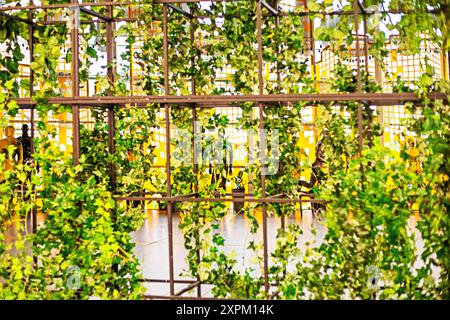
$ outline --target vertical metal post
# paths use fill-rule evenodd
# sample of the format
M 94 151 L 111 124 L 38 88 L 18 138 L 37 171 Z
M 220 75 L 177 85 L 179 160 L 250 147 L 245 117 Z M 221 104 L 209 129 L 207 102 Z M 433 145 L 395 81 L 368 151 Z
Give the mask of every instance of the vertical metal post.
M 367 84 L 369 80 L 369 53 L 368 46 L 367 25 L 367 14 L 364 13 L 363 18 L 364 47 L 365 65 L 365 70 L 366 74 L 365 81 Z M 372 138 L 371 140 L 372 132 L 371 128 L 372 124 L 372 117 L 370 114 L 369 118 L 367 132 L 368 130 L 369 146 L 372 146 Z M 363 3 L 365 7 L 365 0 L 363 0 Z
M 279 68 L 279 66 L 278 57 L 280 53 L 280 49 L 278 45 L 277 44 L 276 50 L 276 54 L 277 58 L 276 67 L 277 85 L 277 89 L 278 93 L 281 93 L 281 74 Z M 278 14 L 275 17 L 275 25 L 278 30 L 278 28 L 280 22 L 280 18 Z M 278 0 L 276 0 L 275 4 L 277 11 L 278 9 Z
M 72 63 L 71 67 L 72 89 L 72 97 L 79 97 L 80 93 L 79 82 L 79 32 L 77 24 L 78 15 L 79 11 L 74 10 L 71 18 L 74 19 L 71 34 Z M 73 135 L 73 155 L 74 165 L 79 165 L 80 149 L 80 120 L 79 105 L 72 105 Z M 71 4 L 78 4 L 78 0 L 71 0 Z
M 195 143 L 196 139 L 195 138 L 196 130 L 197 110 L 194 104 L 192 108 L 193 134 L 192 148 L 193 154 L 193 166 L 194 174 L 196 178 L 196 181 L 198 181 L 198 165 L 197 152 Z M 190 41 L 191 49 L 195 48 L 194 47 L 195 36 L 194 23 L 193 18 L 190 18 Z M 191 78 L 191 94 L 196 96 L 196 83 L 194 75 L 192 73 Z M 197 297 L 201 297 L 201 284 L 200 277 L 201 276 L 197 275 L 197 282 L 199 283 L 197 287 Z M 199 196 L 198 195 L 198 182 L 194 183 L 194 188 L 193 192 L 196 194 L 195 197 Z M 200 250 L 197 250 L 197 262 L 200 263 L 201 259 L 201 254 Z M 191 62 L 192 68 L 195 63 L 195 58 L 192 53 Z M 197 233 L 196 238 L 197 245 L 199 243 L 199 237 Z M 193 10 L 191 10 L 190 14 L 194 14 Z
M 169 253 L 169 267 L 170 295 L 174 295 L 175 291 L 174 286 L 174 274 L 173 251 L 173 215 L 172 215 L 174 203 L 169 199 L 167 204 L 168 226 L 168 231 Z M 165 147 L 166 155 L 166 179 L 167 197 L 170 198 L 171 196 L 171 179 L 170 156 L 170 109 L 168 104 L 164 104 L 165 112 L 166 139 L 166 149 Z
M 29 50 L 29 54 L 30 66 L 34 59 L 34 26 L 31 22 L 29 25 L 29 40 L 28 44 Z M 35 124 L 34 113 L 34 105 L 32 105 L 30 110 L 31 142 L 31 153 L 33 156 L 35 149 L 34 143 L 35 135 L 34 128 Z M 35 205 L 33 205 L 31 211 L 31 233 L 36 233 L 37 229 L 37 210 Z M 34 81 L 34 71 L 30 68 L 30 79 L 29 77 L 30 85 L 30 98 L 33 98 L 34 93 L 34 89 L 33 85 Z M 32 197 L 36 197 L 36 186 L 32 183 Z M 33 19 L 33 12 L 30 10 L 28 13 L 28 18 L 32 23 Z M 37 265 L 38 261 L 38 257 L 33 252 L 33 262 Z M 28 5 L 32 6 L 34 1 L 30 0 Z
M 308 17 L 310 26 L 310 37 L 312 54 L 311 59 L 311 70 L 313 74 L 314 86 L 320 90 L 319 78 L 318 76 L 316 62 L 315 48 L 314 27 L 314 20 Z M 317 144 L 319 137 L 315 123 L 318 117 L 318 107 L 313 107 L 312 122 L 314 134 L 314 142 Z M 303 202 L 299 202 L 300 210 L 300 214 L 303 218 Z M 304 2 L 305 8 L 308 12 L 308 2 L 305 0 Z
M 275 51 L 277 59 L 276 65 L 277 87 L 277 93 L 280 94 L 281 92 L 281 74 L 279 68 L 279 66 L 278 57 L 280 53 L 278 43 Z M 285 229 L 285 220 L 286 220 L 284 215 L 283 214 L 280 218 L 281 222 L 281 227 L 284 231 Z M 280 18 L 278 14 L 275 17 L 275 27 L 278 29 Z M 278 9 L 278 0 L 276 0 L 275 3 L 275 9 L 279 10 Z
M 191 49 L 194 49 L 195 34 L 193 18 L 191 18 L 190 21 L 190 41 Z M 193 143 L 193 164 L 194 172 L 197 178 L 198 171 L 198 169 L 197 162 L 198 162 L 195 143 Z M 194 104 L 192 108 L 193 129 L 193 137 L 195 134 L 195 124 L 197 117 L 197 110 L 195 104 Z M 196 83 L 194 75 L 191 75 L 191 93 L 192 95 L 196 95 Z M 194 55 L 192 55 L 191 60 L 191 67 L 194 67 L 195 63 L 195 59 Z M 194 192 L 197 193 L 198 191 L 198 184 L 194 184 Z M 193 13 L 191 9 L 191 13 L 193 16 Z
M 193 19 L 195 18 L 190 18 L 190 41 L 191 49 L 192 51 L 194 47 L 195 35 L 194 23 Z M 194 95 L 196 94 L 196 83 L 195 78 L 193 73 L 191 76 L 191 94 Z M 195 58 L 193 54 L 192 53 L 191 60 L 191 66 L 193 67 L 195 63 Z M 190 13 L 193 15 L 193 12 Z
M 29 55 L 30 65 L 34 60 L 34 26 L 33 24 L 29 24 L 29 39 L 28 43 L 29 51 Z M 34 151 L 34 105 L 32 105 L 30 110 L 31 140 L 31 152 L 33 155 Z M 29 71 L 30 70 L 29 82 L 30 80 L 30 98 L 33 98 L 34 92 L 34 85 L 33 87 L 34 79 L 34 71 L 33 71 L 30 66 Z M 28 18 L 31 22 L 33 19 L 33 11 L 29 9 L 28 16 Z M 34 1 L 30 0 L 28 5 L 33 6 L 33 2 Z
M 33 155 L 35 150 L 34 147 L 34 138 L 35 140 L 34 127 L 35 123 L 34 116 L 34 106 L 32 106 L 30 111 L 31 113 L 31 117 L 30 121 L 31 127 L 31 154 Z M 37 210 L 36 205 L 33 205 L 32 208 L 31 216 L 32 220 L 32 233 L 35 233 L 37 230 Z M 35 198 L 37 194 L 36 191 L 36 187 L 33 183 L 32 186 L 32 193 Z M 37 259 L 37 257 L 34 258 Z
M 115 152 L 115 141 L 114 137 L 115 133 L 115 117 L 114 106 L 113 108 L 112 106 L 108 108 L 108 150 L 110 154 L 114 154 Z M 116 190 L 116 174 L 115 167 L 114 163 L 110 162 L 109 165 L 110 182 L 111 190 L 114 191 Z
M 192 143 L 193 159 L 193 166 L 194 174 L 196 178 L 196 181 L 198 178 L 198 152 L 196 144 L 196 138 L 195 140 L 196 131 L 197 111 L 197 109 L 195 105 L 192 107 L 193 127 L 193 139 Z M 198 189 L 198 183 L 195 183 L 193 192 L 197 194 L 199 190 Z
M 258 53 L 257 51 L 258 59 L 258 90 L 259 96 L 263 94 L 264 87 L 263 76 L 263 62 L 262 41 L 262 15 L 261 2 L 262 1 L 258 0 L 257 5 L 257 18 L 256 23 L 257 31 L 257 35 Z
M 262 18 L 261 1 L 258 0 L 257 5 L 257 19 L 256 23 L 257 31 L 258 53 L 258 69 L 259 91 L 259 95 L 263 94 L 264 87 L 263 78 L 263 63 L 262 40 Z M 265 146 L 263 146 L 264 112 L 264 108 L 262 103 L 258 103 L 259 113 L 260 148 L 261 172 L 261 198 L 266 198 L 265 179 L 266 172 L 264 152 L 265 152 Z M 263 237 L 264 269 L 264 284 L 266 295 L 269 291 L 268 270 L 268 247 L 267 224 L 267 204 L 262 202 L 263 226 Z
M 106 54 L 107 62 L 107 72 L 108 80 L 111 87 L 115 83 L 115 72 L 113 64 L 115 57 L 115 51 L 114 32 L 114 22 L 112 21 L 113 15 L 113 6 L 106 6 L 106 16 L 112 19 L 106 22 L 106 32 L 107 50 Z M 111 88 L 109 88 L 109 94 L 113 93 L 112 92 Z
M 169 89 L 169 62 L 168 60 L 169 56 L 168 52 L 169 48 L 168 31 L 168 11 L 167 7 L 164 3 L 163 6 L 163 51 L 164 59 L 163 63 L 164 63 L 163 67 L 164 71 L 164 83 L 165 95 L 170 95 Z
M 173 220 L 172 211 L 173 201 L 168 200 L 167 206 L 168 224 L 169 259 L 169 275 L 170 295 L 175 295 L 174 280 L 174 273 L 173 250 Z M 164 82 L 165 94 L 166 96 L 170 94 L 169 87 L 169 69 L 168 38 L 168 14 L 167 7 L 164 3 L 163 8 L 163 38 L 164 70 Z M 166 140 L 166 179 L 167 197 L 170 199 L 171 195 L 171 178 L 170 155 L 170 109 L 168 104 L 164 104 L 165 112 Z
M 381 87 L 381 91 L 383 92 L 383 74 L 382 69 L 380 65 L 380 61 L 376 58 L 374 57 L 375 76 L 375 80 L 377 84 Z M 384 122 L 384 113 L 383 115 L 384 110 L 383 106 L 377 106 L 378 117 L 377 122 L 382 125 Z M 384 131 L 381 135 L 380 140 L 382 146 L 384 146 L 385 141 L 384 140 Z M 380 27 L 378 23 L 377 30 L 379 33 L 380 31 Z
M 361 71 L 360 66 L 360 47 L 358 30 L 359 28 L 359 19 L 358 21 L 359 15 L 358 11 L 359 9 L 358 0 L 354 0 L 353 8 L 354 10 L 354 16 L 356 45 L 356 49 L 357 73 L 357 92 L 361 94 L 362 90 Z M 361 153 L 363 146 L 363 124 L 362 109 L 361 102 L 358 102 L 357 116 L 358 118 L 358 138 L 359 150 Z
M 28 26 L 29 32 L 29 40 L 28 42 L 29 52 L 30 66 L 33 61 L 34 59 L 34 26 L 31 22 Z M 30 68 L 30 75 L 29 79 L 30 83 L 30 98 L 32 98 L 34 93 L 34 89 L 33 85 L 34 81 L 34 71 Z M 29 9 L 28 15 L 28 19 L 32 22 L 33 20 L 33 11 Z M 32 6 L 34 1 L 30 0 L 28 5 Z M 33 149 L 33 145 L 32 143 L 32 147 Z
M 310 30 L 311 48 L 312 53 L 311 60 L 311 65 L 314 76 L 314 77 L 318 82 L 317 69 L 316 62 L 315 47 L 314 28 L 314 22 L 310 17 Z
M 107 50 L 106 54 L 107 64 L 107 73 L 108 81 L 110 86 L 108 90 L 108 95 L 112 95 L 112 91 L 111 89 L 115 82 L 115 72 L 113 64 L 115 57 L 115 45 L 113 36 L 114 29 L 114 25 L 111 20 L 106 22 L 106 34 Z M 115 133 L 115 115 L 114 106 L 110 106 L 108 109 L 108 150 L 110 154 L 115 154 L 115 141 L 114 137 Z M 115 191 L 116 187 L 116 172 L 115 168 L 114 163 L 110 162 L 109 165 L 110 182 L 112 191 Z M 106 6 L 106 14 L 109 18 L 113 17 L 113 6 Z
M 192 109 L 193 117 L 193 139 L 192 143 L 193 147 L 193 166 L 194 174 L 196 178 L 194 185 L 194 190 L 195 196 L 193 197 L 198 197 L 198 191 L 199 193 L 198 184 L 198 160 L 197 155 L 196 138 L 195 139 L 196 132 L 196 127 L 197 111 L 195 105 L 194 105 Z M 197 297 L 201 298 L 201 280 L 199 275 L 197 275 L 197 282 L 199 283 L 197 287 Z M 200 263 L 201 261 L 201 253 L 199 249 L 197 251 L 197 262 Z M 199 236 L 200 235 L 196 234 L 196 241 L 198 245 L 200 242 Z
M 261 150 L 260 149 L 261 169 L 261 197 L 266 199 L 266 192 L 265 177 L 267 169 L 264 162 L 265 148 L 263 133 L 264 125 L 264 109 L 263 104 L 259 103 L 259 125 L 260 135 L 259 133 Z M 262 203 L 263 224 L 262 222 L 263 234 L 263 241 L 264 249 L 263 247 L 264 261 L 264 280 L 265 292 L 267 293 L 269 292 L 268 271 L 268 245 L 267 222 L 267 203 Z

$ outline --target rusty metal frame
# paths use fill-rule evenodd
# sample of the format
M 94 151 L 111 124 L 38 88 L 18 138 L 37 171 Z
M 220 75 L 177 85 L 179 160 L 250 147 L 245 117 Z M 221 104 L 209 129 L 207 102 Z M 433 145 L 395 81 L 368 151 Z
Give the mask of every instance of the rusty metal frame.
M 162 96 L 107 96 L 75 97 L 52 97 L 48 98 L 48 102 L 52 104 L 69 105 L 77 105 L 84 108 L 116 106 L 121 107 L 146 107 L 150 104 L 156 104 L 163 108 L 163 104 L 168 104 L 174 107 L 187 107 L 193 104 L 200 108 L 217 107 L 231 107 L 242 102 L 247 102 L 264 103 L 266 107 L 282 105 L 289 103 L 302 102 L 310 102 L 314 108 L 319 104 L 325 104 L 354 101 L 367 103 L 371 105 L 377 105 L 382 106 L 400 104 L 407 102 L 415 102 L 419 103 L 424 99 L 413 93 L 357 93 L 332 93 L 310 94 L 274 94 L 252 95 L 188 95 L 176 96 L 172 95 Z M 20 108 L 26 109 L 37 104 L 36 101 L 30 98 L 20 98 L 16 100 Z M 429 93 L 428 97 L 433 100 L 446 100 L 448 96 L 444 93 Z
M 125 196 L 115 191 L 115 169 L 113 165 L 108 166 L 111 177 L 111 188 L 116 200 L 163 201 L 167 202 L 168 230 L 169 279 L 143 279 L 144 282 L 163 283 L 169 284 L 170 292 L 169 296 L 153 295 L 145 295 L 150 299 L 203 299 L 201 292 L 202 281 L 198 278 L 194 280 L 185 280 L 175 279 L 173 252 L 173 211 L 177 202 L 228 202 L 261 203 L 263 216 L 264 272 L 264 289 L 268 295 L 271 285 L 268 278 L 268 256 L 267 203 L 324 203 L 323 199 L 315 199 L 311 193 L 302 193 L 298 199 L 291 199 L 284 194 L 266 195 L 265 168 L 262 160 L 261 181 L 262 196 L 258 198 L 246 193 L 243 198 L 233 198 L 232 193 L 220 198 L 206 198 L 198 196 L 198 186 L 194 186 L 193 192 L 185 195 L 172 195 L 171 183 L 170 140 L 170 112 L 171 108 L 190 107 L 194 124 L 198 108 L 238 107 L 237 102 L 254 102 L 254 107 L 259 109 L 259 128 L 264 129 L 264 109 L 276 106 L 283 106 L 298 102 L 310 102 L 313 107 L 319 104 L 337 104 L 350 101 L 358 102 L 358 119 L 359 149 L 363 148 L 363 138 L 362 104 L 367 104 L 384 106 L 412 102 L 420 104 L 421 98 L 412 93 L 363 93 L 360 64 L 359 18 L 363 15 L 364 51 L 366 59 L 365 67 L 368 67 L 368 52 L 366 19 L 369 14 L 359 0 L 354 0 L 352 11 L 314 12 L 307 10 L 295 14 L 302 16 L 308 16 L 318 13 L 324 15 L 344 15 L 353 16 L 356 36 L 357 76 L 357 93 L 303 94 L 264 94 L 262 29 L 263 19 L 267 16 L 275 16 L 275 24 L 279 25 L 279 19 L 288 15 L 278 9 L 278 0 L 274 1 L 274 7 L 263 0 L 257 0 L 256 18 L 258 69 L 258 95 L 238 95 L 226 96 L 216 95 L 200 96 L 195 93 L 195 79 L 191 78 L 191 95 L 176 96 L 170 95 L 169 78 L 169 39 L 168 32 L 169 8 L 190 18 L 190 40 L 193 44 L 195 35 L 193 31 L 194 20 L 200 17 L 180 8 L 175 4 L 200 2 L 209 0 L 154 0 L 163 6 L 163 26 L 164 96 L 113 96 L 111 90 L 108 96 L 80 97 L 79 62 L 79 33 L 77 28 L 71 29 L 72 63 L 72 97 L 50 97 L 48 103 L 71 106 L 73 118 L 73 153 L 74 165 L 79 164 L 80 150 L 80 108 L 105 107 L 108 112 L 108 149 L 111 154 L 115 154 L 115 144 L 114 137 L 115 131 L 114 114 L 115 108 L 139 107 L 144 108 L 150 105 L 155 105 L 165 110 L 166 140 L 166 184 L 167 192 L 161 192 L 165 197 L 153 197 L 151 192 L 140 192 L 138 196 Z M 36 5 L 30 0 L 28 6 L 8 7 L 0 7 L 0 15 L 28 24 L 30 32 L 29 44 L 30 52 L 30 61 L 33 61 L 33 25 L 46 24 L 57 24 L 63 21 L 33 22 L 32 10 L 46 10 L 78 7 L 80 11 L 98 19 L 81 21 L 81 23 L 106 23 L 107 61 L 107 73 L 110 83 L 114 83 L 115 73 L 112 64 L 115 58 L 113 24 L 120 21 L 138 21 L 133 18 L 114 18 L 113 8 L 117 6 L 145 5 L 135 1 L 120 1 L 88 2 L 81 3 L 77 0 L 73 0 L 69 3 L 46 5 Z M 31 122 L 34 123 L 34 110 L 37 103 L 33 98 L 34 73 L 30 70 L 30 98 L 17 99 L 18 106 L 23 109 L 31 109 Z M 430 93 L 428 98 L 448 101 L 445 93 Z M 29 10 L 28 19 L 14 16 L 13 12 Z M 193 289 L 197 289 L 197 298 L 187 297 L 181 295 Z M 101 14 L 89 8 L 94 7 L 106 7 L 106 14 Z M 281 80 L 278 63 L 276 69 L 278 90 Z M 175 293 L 175 283 L 188 285 Z M 389 10 L 384 13 L 408 13 L 408 10 Z M 36 230 L 36 212 L 33 212 L 33 231 Z M 198 166 L 194 164 L 194 173 L 198 175 Z M 285 226 L 285 216 L 281 221 L 283 229 Z M 269 13 L 262 13 L 262 7 L 266 8 Z M 431 10 L 427 13 L 434 14 L 440 11 Z M 212 2 L 232 1 L 236 0 L 216 0 Z M 32 137 L 34 137 L 34 126 L 32 125 Z

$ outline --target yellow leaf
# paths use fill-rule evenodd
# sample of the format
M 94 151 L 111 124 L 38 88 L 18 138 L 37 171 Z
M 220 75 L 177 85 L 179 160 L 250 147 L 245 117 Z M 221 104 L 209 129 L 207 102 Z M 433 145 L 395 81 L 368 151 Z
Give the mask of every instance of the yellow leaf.
M 418 157 L 420 153 L 418 149 L 414 148 L 410 150 L 407 150 L 406 153 L 412 157 L 413 158 L 414 158 Z

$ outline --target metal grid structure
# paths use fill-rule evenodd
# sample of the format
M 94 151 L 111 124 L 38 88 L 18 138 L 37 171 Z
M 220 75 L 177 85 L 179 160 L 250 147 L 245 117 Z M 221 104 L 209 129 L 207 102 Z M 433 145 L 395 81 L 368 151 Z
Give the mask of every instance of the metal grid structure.
M 188 2 L 199 2 L 205 0 L 154 0 L 163 7 L 162 27 L 163 39 L 164 82 L 165 96 L 142 96 L 139 88 L 131 87 L 131 91 L 137 95 L 125 96 L 90 96 L 86 93 L 83 97 L 79 75 L 79 59 L 72 59 L 70 70 L 71 91 L 69 96 L 49 98 L 49 103 L 71 106 L 72 112 L 73 159 L 76 166 L 79 162 L 80 152 L 80 125 L 82 108 L 102 107 L 108 110 L 109 137 L 108 144 L 110 153 L 115 153 L 114 130 L 114 107 L 125 108 L 130 105 L 144 108 L 150 103 L 158 105 L 165 116 L 165 134 L 160 135 L 165 138 L 165 154 L 170 155 L 170 112 L 171 108 L 186 107 L 192 108 L 194 121 L 197 109 L 222 106 L 230 107 L 229 103 L 246 102 L 254 102 L 259 113 L 259 128 L 264 129 L 264 108 L 269 108 L 274 105 L 283 106 L 299 101 L 310 102 L 311 106 L 306 109 L 307 117 L 313 122 L 315 118 L 316 104 L 349 101 L 359 102 L 357 115 L 360 151 L 363 146 L 363 114 L 362 103 L 379 106 L 400 105 L 405 102 L 417 102 L 421 99 L 412 93 L 385 93 L 369 94 L 363 93 L 361 75 L 362 59 L 356 58 L 355 65 L 357 72 L 357 93 L 340 93 L 302 94 L 264 94 L 264 69 L 262 43 L 263 8 L 267 9 L 268 14 L 275 15 L 280 19 L 287 14 L 278 10 L 278 0 L 273 7 L 264 0 L 257 0 L 256 20 L 257 34 L 258 80 L 258 94 L 248 95 L 196 95 L 194 82 L 191 94 L 179 96 L 169 95 L 169 69 L 168 52 L 169 44 L 168 31 L 169 9 L 175 10 L 184 14 L 191 19 L 196 18 L 176 5 Z M 173 195 L 171 185 L 171 159 L 167 155 L 165 159 L 166 189 L 165 197 L 156 198 L 149 196 L 126 197 L 118 195 L 115 200 L 167 201 L 168 230 L 169 279 L 145 279 L 150 282 L 168 283 L 170 290 L 170 296 L 145 296 L 149 298 L 167 298 L 171 299 L 188 298 L 181 295 L 193 289 L 197 289 L 197 299 L 201 297 L 202 282 L 198 280 L 183 280 L 175 279 L 174 270 L 173 218 L 174 214 L 173 205 L 178 202 L 254 202 L 262 204 L 262 221 L 264 264 L 264 288 L 268 294 L 270 286 L 268 275 L 269 263 L 267 222 L 268 220 L 267 203 L 322 203 L 321 199 L 313 199 L 310 194 L 305 194 L 308 198 L 291 199 L 282 195 L 270 195 L 266 194 L 264 166 L 261 171 L 261 197 L 257 198 L 251 195 L 241 199 L 234 199 L 229 197 L 215 198 L 200 198 L 196 192 L 186 195 Z M 107 76 L 114 82 L 115 74 L 111 63 L 115 58 L 113 29 L 115 24 L 122 21 L 135 22 L 138 9 L 134 10 L 135 1 L 122 2 L 114 1 L 80 3 L 76 0 L 71 0 L 72 3 L 48 5 L 34 5 L 31 0 L 28 6 L 1 7 L 0 11 L 5 14 L 18 10 L 48 10 L 75 7 L 92 16 L 95 22 L 106 24 L 106 48 Z M 353 0 L 353 11 L 332 12 L 325 14 L 353 16 L 355 23 L 355 35 L 358 40 L 359 23 L 366 20 L 368 14 L 359 0 Z M 16 100 L 21 109 L 26 111 L 31 110 L 30 119 L 33 139 L 34 135 L 35 108 L 36 102 L 31 98 L 21 98 Z M 81 46 L 78 28 L 72 28 L 70 36 L 70 45 L 73 57 L 79 56 Z M 362 41 L 355 41 L 355 57 L 364 57 L 368 62 L 367 37 L 364 33 Z M 113 18 L 114 6 L 130 6 L 128 17 Z M 31 20 L 16 18 L 28 24 L 31 32 L 29 42 L 31 62 L 33 58 L 33 32 L 34 22 Z M 101 14 L 91 10 L 92 7 L 106 7 L 106 14 Z M 115 168 L 110 166 L 111 183 L 114 189 L 115 181 Z M 447 99 L 445 94 L 430 94 L 431 99 Z M 175 284 L 186 284 L 185 289 L 175 292 Z M 315 133 L 311 130 L 304 138 L 308 139 Z M 29 76 L 32 84 L 34 76 L 31 70 Z M 57 21 L 46 21 L 45 24 L 57 23 Z M 307 17 L 309 12 L 298 13 Z M 30 97 L 34 96 L 31 88 Z M 312 37 L 312 26 L 309 33 Z M 33 221 L 37 220 L 34 213 Z M 310 43 L 314 44 L 313 38 Z
M 373 56 L 369 54 L 368 49 L 370 48 L 371 42 L 368 36 L 359 35 L 357 39 L 355 36 L 355 42 L 348 48 L 344 51 L 335 52 L 330 46 L 326 46 L 320 50 L 320 56 L 316 63 L 316 67 L 320 81 L 318 81 L 320 92 L 326 93 L 331 91 L 331 82 L 333 79 L 333 74 L 336 68 L 336 64 L 340 62 L 349 69 L 354 70 L 357 66 L 357 61 L 359 61 L 367 73 L 370 78 L 374 79 L 375 77 L 376 61 Z M 356 46 L 357 41 L 359 44 L 359 49 L 364 48 L 357 53 Z
M 436 44 L 423 35 L 424 41 L 420 43 L 419 53 L 413 54 L 407 54 L 401 50 L 398 36 L 392 34 L 386 42 L 386 49 L 388 54 L 384 59 L 384 69 L 382 73 L 380 64 L 372 55 L 368 54 L 368 61 L 366 69 L 370 79 L 375 80 L 382 87 L 382 91 L 387 93 L 392 92 L 394 86 L 397 82 L 398 77 L 407 84 L 414 86 L 414 82 L 418 79 L 423 72 L 427 64 L 433 68 L 434 72 L 433 78 L 436 82 L 441 79 L 448 79 L 448 71 L 446 67 L 448 58 L 439 48 Z M 320 80 L 318 81 L 320 92 L 330 92 L 331 82 L 334 80 L 332 76 L 337 62 L 339 61 L 348 68 L 353 70 L 356 68 L 355 43 L 347 51 L 341 52 L 335 52 L 328 46 L 324 47 L 320 52 L 320 56 L 316 64 Z M 403 105 L 392 105 L 388 106 L 378 107 L 378 111 L 379 115 L 378 122 L 383 125 L 384 131 L 382 137 L 382 144 L 398 151 L 399 145 L 396 137 L 403 133 L 409 135 L 413 135 L 406 128 L 402 120 L 412 116 Z M 365 67 L 365 53 L 361 52 L 361 61 Z M 370 49 L 372 42 L 368 37 L 367 40 L 368 49 Z M 364 45 L 364 39 L 360 34 L 361 42 L 360 48 Z

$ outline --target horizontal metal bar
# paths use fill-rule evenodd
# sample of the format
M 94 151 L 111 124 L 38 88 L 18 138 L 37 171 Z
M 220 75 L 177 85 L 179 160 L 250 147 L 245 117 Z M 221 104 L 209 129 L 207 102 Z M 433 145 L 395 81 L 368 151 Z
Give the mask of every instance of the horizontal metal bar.
M 233 192 L 231 193 L 226 193 L 225 196 L 232 196 L 236 195 L 250 197 L 254 197 L 254 193 L 245 193 Z M 145 192 L 143 191 L 141 192 L 137 191 L 139 192 L 134 192 L 135 194 L 146 195 L 160 194 L 163 195 L 167 194 L 166 192 L 162 191 Z M 178 200 L 176 199 L 181 198 L 188 197 L 198 195 L 198 193 L 189 193 L 191 194 L 182 195 L 178 195 L 172 196 L 172 200 Z M 313 197 L 316 195 L 312 193 L 302 192 L 298 195 L 301 197 Z M 283 193 L 275 195 L 271 196 L 266 197 L 268 198 L 273 198 L 281 196 L 285 194 Z M 125 194 L 127 194 L 123 192 L 116 192 L 115 195 L 117 196 L 121 196 Z M 167 201 L 168 197 L 164 197 L 165 200 L 160 200 L 164 199 L 160 196 L 159 198 L 154 198 L 162 201 Z M 128 197 L 132 197 L 134 196 L 130 196 Z
M 100 3 L 90 2 L 75 4 L 69 3 L 60 4 L 40 5 L 16 6 L 10 6 L 0 7 L 0 11 L 32 10 L 49 9 L 60 9 L 74 7 L 101 7 L 124 6 L 132 5 L 139 6 L 151 5 L 151 3 L 145 3 L 133 1 L 119 2 L 114 2 L 111 1 Z M 333 11 L 329 12 L 321 11 L 316 12 L 308 11 L 302 12 L 293 12 L 285 13 L 279 12 L 279 16 L 298 15 L 311 15 L 315 14 L 328 15 L 351 15 L 355 13 L 352 11 Z M 439 9 L 433 9 L 422 12 L 418 12 L 414 10 L 405 9 L 390 10 L 386 10 L 378 12 L 379 13 L 401 14 L 416 13 L 438 14 L 444 11 L 444 7 Z M 204 2 L 208 2 L 211 0 L 156 0 L 157 3 L 164 4 L 176 4 L 185 3 Z M 239 2 L 239 0 L 216 0 L 213 2 Z M 375 14 L 373 13 L 365 12 L 368 14 Z M 196 16 L 195 16 L 197 18 L 201 18 Z
M 1 7 L 0 10 L 1 11 L 29 10 L 50 9 L 61 9 L 65 8 L 84 7 L 100 7 L 104 6 L 108 7 L 115 6 L 141 5 L 151 5 L 150 3 L 144 4 L 146 3 L 136 3 L 136 1 L 118 2 L 109 1 L 109 2 L 98 3 L 94 2 L 88 2 L 75 4 L 73 3 L 54 4 L 44 5 L 39 5 L 17 6 L 9 6 Z
M 162 283 L 166 284 L 170 283 L 170 279 L 161 279 L 147 278 L 146 278 L 138 280 L 141 282 L 158 283 Z M 193 280 L 185 279 L 174 279 L 174 283 L 185 284 L 192 284 L 198 282 L 198 280 L 191 279 Z M 201 284 L 208 285 L 212 285 L 212 283 L 208 282 L 201 282 Z M 277 286 L 278 285 L 274 282 L 273 282 L 269 285 L 273 286 Z
M 354 11 L 332 11 L 328 12 L 322 11 L 314 11 L 292 12 L 284 12 L 278 11 L 278 16 L 281 17 L 297 16 L 304 17 L 315 15 L 332 16 L 343 16 L 354 15 Z M 366 15 L 372 15 L 377 13 L 382 14 L 406 14 L 417 13 L 417 11 L 407 10 L 402 10 L 387 10 L 376 12 L 367 12 Z M 208 15 L 193 15 L 193 19 L 213 19 L 211 20 L 220 19 L 224 19 L 224 15 L 218 15 L 214 17 L 214 18 Z M 128 18 L 114 19 L 114 21 L 121 21 L 135 22 L 143 20 L 135 16 L 135 18 Z M 440 9 L 434 9 L 421 13 L 432 14 L 438 14 L 444 10 Z M 273 17 L 273 13 L 267 14 L 265 13 L 261 16 L 266 17 Z M 229 17 L 239 18 L 240 14 L 236 14 Z M 159 20 L 156 16 L 153 20 Z
M 416 94 L 412 93 L 325 93 L 323 94 L 279 94 L 257 95 L 203 95 L 159 96 L 104 96 L 82 97 L 52 97 L 48 98 L 48 103 L 52 104 L 67 105 L 92 106 L 124 106 L 128 105 L 141 106 L 146 106 L 149 104 L 160 104 L 185 105 L 195 103 L 213 106 L 216 104 L 250 102 L 257 102 L 269 104 L 287 102 L 306 102 L 323 103 L 351 101 L 369 103 L 375 105 L 391 105 L 400 104 L 403 102 L 417 102 L 421 100 Z M 20 98 L 15 100 L 20 107 L 29 107 L 37 104 L 37 102 L 30 98 Z M 443 100 L 447 101 L 447 95 L 444 93 L 429 93 L 428 97 L 433 100 Z
M 165 168 L 165 165 L 152 165 L 151 168 Z M 239 165 L 234 165 L 233 163 L 233 168 L 247 168 L 247 166 Z M 209 167 L 209 164 L 204 164 L 202 165 L 198 165 L 205 168 L 207 168 Z M 313 125 L 308 125 L 311 126 Z
M 260 0 L 261 4 L 269 10 L 273 15 L 277 16 L 279 14 L 278 10 L 274 8 L 269 4 L 265 1 L 264 0 Z
M 118 23 L 116 22 L 142 22 L 142 19 L 138 18 L 111 18 L 110 22 Z M 60 20 L 54 20 L 50 21 L 43 21 L 37 22 L 34 24 L 41 25 L 47 25 L 66 24 L 67 22 L 68 21 Z M 99 23 L 103 23 L 108 22 L 110 21 L 97 20 L 88 20 L 84 19 L 79 22 L 82 24 Z M 160 21 L 163 20 L 157 17 L 153 17 L 152 20 L 155 21 Z
M 342 15 L 345 16 L 350 15 L 354 15 L 354 11 L 333 11 L 329 12 L 315 11 L 293 12 L 282 12 L 278 11 L 278 17 L 301 16 L 319 15 L 328 16 Z M 134 17 L 132 18 L 114 18 L 112 22 L 139 22 L 143 20 L 138 17 Z M 221 15 L 214 16 L 214 18 L 208 15 L 192 15 L 192 18 L 197 19 L 213 19 L 211 20 L 220 19 L 225 18 Z M 413 11 L 409 12 L 400 10 L 387 10 L 385 11 L 380 11 L 379 14 L 402 14 L 413 13 L 417 11 Z M 443 10 L 430 10 L 425 13 L 432 14 L 438 14 Z M 270 14 L 264 14 L 261 16 L 265 17 L 274 16 L 271 12 Z M 161 21 L 161 19 L 157 17 L 151 18 L 155 21 Z M 239 18 L 239 14 L 230 16 L 232 17 Z M 45 24 L 52 24 L 52 22 L 45 22 Z M 376 14 L 374 13 L 367 13 L 367 15 Z M 81 23 L 89 23 L 85 21 L 81 21 Z M 56 21 L 61 23 L 64 21 Z M 42 21 L 40 24 L 44 24 Z
M 34 24 L 40 26 L 51 25 L 66 24 L 67 22 L 68 21 L 60 20 L 55 20 L 51 21 L 45 21 L 37 22 Z M 102 23 L 106 23 L 108 21 L 104 21 L 100 19 L 94 19 L 96 20 L 90 19 L 92 20 L 88 20 L 82 19 L 84 20 L 80 20 L 80 24 Z M 113 19 L 112 22 L 116 22 L 117 19 Z
M 195 17 L 190 13 L 189 13 L 178 7 L 172 4 L 166 4 L 167 6 L 168 7 L 181 14 L 191 19 Z
M 115 197 L 116 202 L 117 201 L 155 201 L 180 202 L 231 202 L 254 203 L 326 203 L 326 200 L 316 199 L 301 199 L 279 198 L 199 198 L 184 198 L 180 201 L 178 201 L 172 197 L 159 197 L 157 198 L 141 196 L 131 197 L 123 197 Z

